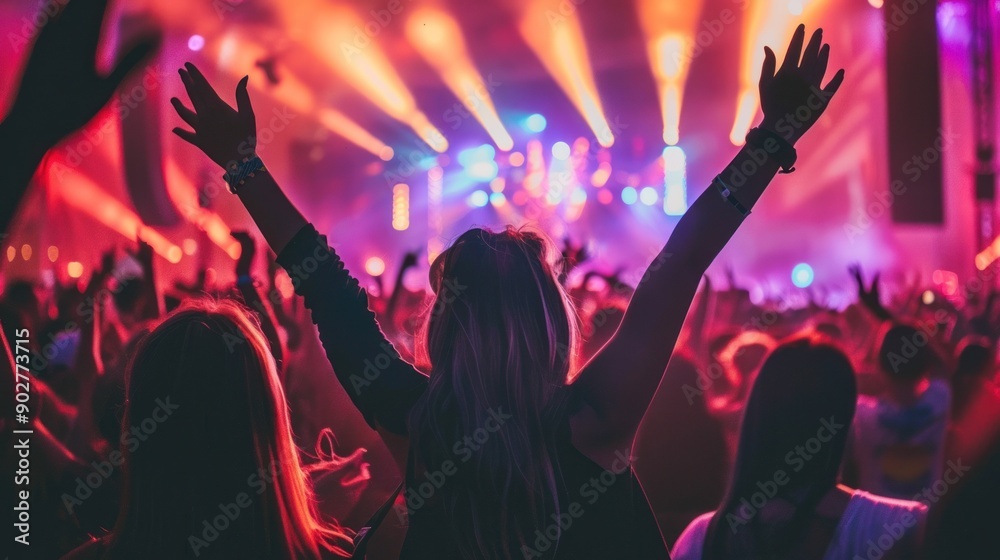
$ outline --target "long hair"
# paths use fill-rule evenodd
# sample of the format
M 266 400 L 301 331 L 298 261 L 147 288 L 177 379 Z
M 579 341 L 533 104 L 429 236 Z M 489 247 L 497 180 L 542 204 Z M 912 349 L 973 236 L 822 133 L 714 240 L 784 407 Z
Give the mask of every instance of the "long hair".
M 436 296 L 425 327 L 423 350 L 431 372 L 427 391 L 411 412 L 410 428 L 416 460 L 427 471 L 438 469 L 448 460 L 458 465 L 458 470 L 432 498 L 447 513 L 459 552 L 465 557 L 506 558 L 520 554 L 519 549 L 560 505 L 560 469 L 556 449 L 568 405 L 567 380 L 574 370 L 579 324 L 573 307 L 558 281 L 552 245 L 539 234 L 509 227 L 499 233 L 477 228 L 467 231 L 436 259 L 431 268 L 431 284 Z
M 321 520 L 292 438 L 286 401 L 267 342 L 245 309 L 230 301 L 198 301 L 178 309 L 142 339 L 127 370 L 125 414 L 121 439 L 125 477 L 122 506 L 109 545 L 110 558 L 237 558 L 317 559 L 332 556 L 348 556 L 351 542 L 335 523 Z
M 703 557 L 707 560 L 736 559 L 782 559 L 801 542 L 818 503 L 836 484 L 843 454 L 855 411 L 857 392 L 854 371 L 847 357 L 837 348 L 810 338 L 800 338 L 782 344 L 772 352 L 761 367 L 745 408 L 734 470 L 726 496 L 709 524 Z M 760 510 L 772 500 L 791 505 L 786 508 L 769 508 L 766 518 Z

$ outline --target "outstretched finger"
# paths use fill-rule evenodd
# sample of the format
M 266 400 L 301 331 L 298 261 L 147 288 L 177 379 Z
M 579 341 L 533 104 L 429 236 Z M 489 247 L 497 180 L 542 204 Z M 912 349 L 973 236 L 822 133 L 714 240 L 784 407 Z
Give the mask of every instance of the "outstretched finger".
M 170 99 L 170 101 L 175 110 L 182 119 L 186 123 L 193 128 L 198 129 L 198 117 L 196 113 L 184 106 L 182 102 L 177 98 L 175 97 Z
M 172 130 L 172 132 L 187 142 L 196 147 L 198 147 L 197 137 L 196 133 L 189 131 L 183 129 L 179 127 L 177 127 Z
M 212 103 L 219 103 L 228 106 L 218 95 L 207 79 L 194 64 L 186 61 L 185 67 L 191 77 L 193 85 L 203 98 L 205 102 Z
M 247 88 L 249 77 L 247 74 L 238 84 L 236 90 L 237 109 L 241 115 L 246 115 L 253 116 L 253 111 L 251 101 Z
M 830 47 L 828 44 L 824 44 L 820 50 L 817 60 L 814 66 L 815 69 L 813 74 L 810 78 L 810 82 L 818 86 L 825 75 L 828 66 L 830 51 Z
M 821 28 L 818 28 L 813 34 L 803 53 L 801 62 L 801 66 L 808 71 L 813 68 L 818 57 L 820 48 L 822 45 L 822 36 L 823 32 Z
M 765 56 L 760 77 L 759 86 L 761 89 L 765 89 L 768 84 L 773 80 L 776 68 L 776 57 L 773 51 L 768 47 L 764 46 Z
M 790 42 L 781 67 L 783 69 L 791 69 L 798 66 L 800 59 L 805 36 L 805 28 L 804 24 L 800 24 L 796 29 Z
M 830 81 L 827 86 L 822 89 L 829 97 L 836 93 L 839 89 L 844 79 L 845 73 L 844 69 L 840 69 Z

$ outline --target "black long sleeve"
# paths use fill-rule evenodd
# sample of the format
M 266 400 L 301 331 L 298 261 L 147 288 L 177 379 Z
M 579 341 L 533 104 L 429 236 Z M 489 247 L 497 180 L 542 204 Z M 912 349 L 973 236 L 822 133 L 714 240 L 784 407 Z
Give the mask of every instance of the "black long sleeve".
M 277 262 L 288 272 L 297 294 L 303 297 L 306 307 L 310 310 L 313 323 L 317 325 L 323 347 L 338 379 L 372 428 L 377 426 L 399 435 L 406 435 L 409 410 L 427 387 L 427 378 L 401 357 L 381 331 L 374 314 L 368 307 L 367 294 L 346 269 L 343 262 L 311 224 L 300 230 L 277 257 Z

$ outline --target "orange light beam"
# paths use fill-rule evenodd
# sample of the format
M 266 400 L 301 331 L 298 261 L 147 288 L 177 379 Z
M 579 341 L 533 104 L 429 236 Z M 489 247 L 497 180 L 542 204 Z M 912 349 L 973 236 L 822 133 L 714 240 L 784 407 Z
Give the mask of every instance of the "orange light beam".
M 565 2 L 560 0 L 540 0 L 526 3 L 519 27 L 523 38 L 586 121 L 600 144 L 609 148 L 614 142 L 614 136 L 605 118 L 594 80 L 580 22 L 574 10 L 564 9 Z
M 446 138 L 418 108 L 415 99 L 374 39 L 359 30 L 365 30 L 366 23 L 351 9 L 342 5 L 334 5 L 314 0 L 302 0 L 294 2 L 275 1 L 272 5 L 285 21 L 286 26 L 296 30 L 296 36 L 310 39 L 304 45 L 330 68 L 348 80 L 353 86 L 387 114 L 408 126 L 435 151 L 444 152 L 449 147 Z
M 53 162 L 46 171 L 47 184 L 52 191 L 69 205 L 92 217 L 104 225 L 131 240 L 140 239 L 150 245 L 155 252 L 163 257 L 169 262 L 175 264 L 181 260 L 183 253 L 180 247 L 174 244 L 153 229 L 143 224 L 137 214 L 100 188 L 91 178 L 65 165 Z
M 180 168 L 174 159 L 169 158 L 166 163 L 165 172 L 168 195 L 185 218 L 205 233 L 208 238 L 227 253 L 232 259 L 237 259 L 240 254 L 240 244 L 230 236 L 230 229 L 216 213 L 201 207 L 197 190 L 192 182 Z
M 486 84 L 471 62 L 462 33 L 453 17 L 436 8 L 425 7 L 419 9 L 408 18 L 406 25 L 407 37 L 421 55 L 441 76 L 445 83 L 488 133 L 500 150 L 509 152 L 513 147 L 513 140 L 501 121 L 493 104 Z

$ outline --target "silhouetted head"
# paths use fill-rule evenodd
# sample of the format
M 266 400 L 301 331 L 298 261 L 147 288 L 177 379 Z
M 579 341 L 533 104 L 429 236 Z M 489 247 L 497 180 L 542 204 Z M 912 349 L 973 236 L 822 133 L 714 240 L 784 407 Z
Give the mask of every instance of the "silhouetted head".
M 934 356 L 929 346 L 929 339 L 927 334 L 909 325 L 900 324 L 889 327 L 881 338 L 879 361 L 882 370 L 891 381 L 907 383 L 919 381 L 923 378 L 931 366 Z
M 499 413 L 509 415 L 454 478 L 455 483 L 447 485 L 436 496 L 454 515 L 462 555 L 493 558 L 503 546 L 514 546 L 519 538 L 530 536 L 556 500 L 556 459 L 552 452 L 559 420 L 564 418 L 567 378 L 572 374 L 579 330 L 574 310 L 557 279 L 555 260 L 560 253 L 539 234 L 510 227 L 498 233 L 476 228 L 465 232 L 432 263 L 430 281 L 436 297 L 426 326 L 426 356 L 431 372 L 427 391 L 412 413 L 411 428 L 419 460 L 431 466 L 454 458 L 453 443 L 483 427 Z
M 189 303 L 169 316 L 140 341 L 127 372 L 125 413 L 120 444 L 125 457 L 125 484 L 122 508 L 112 538 L 113 558 L 320 558 L 321 551 L 341 550 L 350 544 L 335 525 L 323 523 L 319 518 L 293 442 L 285 399 L 268 344 L 248 312 L 231 301 Z
M 724 502 L 713 518 L 706 541 L 705 558 L 766 558 L 781 554 L 800 541 L 805 525 L 819 501 L 836 484 L 842 457 L 853 419 L 857 395 L 854 371 L 846 356 L 834 347 L 806 337 L 781 344 L 770 354 L 760 369 L 745 408 L 733 476 Z
M 958 349 L 958 362 L 955 372 L 955 380 L 970 378 L 986 378 L 994 372 L 995 356 L 989 340 L 983 337 L 968 337 L 963 340 Z

